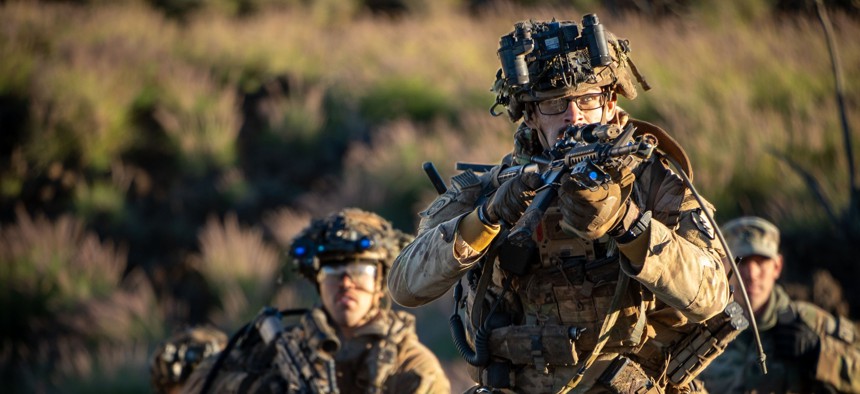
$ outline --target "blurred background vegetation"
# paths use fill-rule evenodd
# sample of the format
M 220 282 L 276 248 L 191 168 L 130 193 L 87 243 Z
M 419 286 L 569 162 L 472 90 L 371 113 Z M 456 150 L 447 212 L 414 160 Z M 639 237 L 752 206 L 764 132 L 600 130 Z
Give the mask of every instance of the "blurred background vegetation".
M 289 308 L 314 304 L 315 292 L 285 265 L 285 246 L 310 218 L 349 205 L 379 212 L 405 231 L 414 231 L 418 212 L 435 194 L 419 166 L 432 160 L 447 179 L 457 161 L 493 163 L 509 150 L 514 126 L 505 118 L 489 117 L 498 40 L 518 19 L 577 19 L 592 11 L 618 36 L 630 38 L 635 61 L 655 89 L 621 105 L 636 117 L 664 126 L 685 146 L 693 161 L 696 187 L 716 205 L 718 222 L 746 213 L 768 217 L 782 228 L 787 267 L 784 279 L 795 294 L 857 319 L 860 314 L 858 189 L 853 189 L 825 37 L 810 0 L 651 1 L 619 0 L 518 1 L 464 0 L 95 0 L 37 2 L 0 0 L 0 314 L 2 382 L 14 392 L 149 392 L 147 358 L 157 342 L 183 325 L 209 323 L 232 332 L 267 303 Z M 860 122 L 860 25 L 856 0 L 826 1 L 843 70 L 848 124 Z M 465 382 L 445 326 L 434 326 L 451 312 L 448 297 L 413 311 L 419 316 L 419 336 L 440 356 L 459 389 Z M 855 131 L 853 156 L 860 154 Z

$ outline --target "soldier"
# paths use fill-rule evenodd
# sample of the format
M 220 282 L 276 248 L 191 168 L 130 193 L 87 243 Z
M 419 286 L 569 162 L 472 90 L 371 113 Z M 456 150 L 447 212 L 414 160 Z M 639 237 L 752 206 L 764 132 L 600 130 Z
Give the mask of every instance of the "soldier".
M 158 345 L 150 361 L 151 384 L 155 392 L 161 394 L 172 394 L 179 393 L 183 385 L 193 371 L 206 357 L 217 354 L 224 349 L 227 342 L 227 335 L 212 327 L 198 326 L 184 329 L 176 333 L 166 340 Z
M 583 18 L 581 36 L 576 22 L 520 22 L 513 32 L 502 37 L 498 54 L 502 64 L 495 83 L 496 105 L 504 105 L 512 122 L 523 120 L 514 134 L 514 151 L 481 175 L 468 170 L 452 178 L 451 187 L 422 212 L 417 237 L 395 260 L 388 282 L 394 301 L 413 308 L 442 296 L 453 285 L 456 304 L 465 306 L 465 317 L 453 315 L 452 334 L 461 354 L 470 364 L 476 392 L 582 392 L 686 392 L 696 387 L 691 383 L 703 365 L 684 371 L 672 362 L 698 362 L 681 344 L 708 319 L 724 311 L 730 299 L 723 263 L 724 255 L 703 210 L 713 211 L 712 205 L 701 206 L 680 176 L 668 164 L 671 157 L 688 176 L 692 172 L 683 149 L 661 128 L 630 118 L 617 104 L 617 93 L 632 100 L 637 94 L 633 78 L 648 89 L 630 58 L 628 41 L 615 38 L 592 14 Z M 564 173 L 554 201 L 540 218 L 530 242 L 513 245 L 503 234 L 520 219 L 538 190 L 553 190 L 538 174 L 524 171 L 504 182 L 496 175 L 508 167 L 536 163 L 543 173 L 555 143 L 575 127 L 589 124 L 637 126 L 637 133 L 657 140 L 660 149 L 647 159 L 628 156 L 621 167 L 608 168 L 612 182 L 592 189 L 582 186 Z M 459 298 L 465 287 L 465 301 Z
M 750 333 L 742 333 L 701 375 L 708 391 L 720 393 L 794 393 L 845 392 L 860 393 L 860 343 L 855 326 L 846 318 L 833 316 L 811 303 L 791 300 L 781 286 L 776 284 L 783 267 L 783 258 L 779 251 L 779 230 L 775 225 L 759 217 L 741 217 L 725 223 L 723 231 L 733 255 L 740 258 L 739 273 L 747 290 L 767 358 L 768 375 L 763 375 L 757 364 L 756 346 Z
M 293 240 L 290 252 L 302 275 L 316 285 L 322 304 L 303 315 L 299 325 L 278 332 L 285 338 L 283 349 L 264 337 L 274 321 L 268 316 L 277 316 L 278 325 L 281 317 L 276 314 L 263 314 L 248 326 L 259 328 L 238 342 L 236 348 L 215 368 L 216 360 L 210 360 L 193 376 L 186 392 L 200 392 L 206 384 L 207 375 L 214 369 L 207 393 L 329 392 L 356 393 L 441 393 L 450 391 L 449 383 L 436 357 L 417 340 L 414 316 L 405 312 L 390 310 L 383 281 L 394 258 L 411 237 L 393 228 L 389 222 L 376 214 L 352 208 L 343 210 L 314 221 Z M 294 362 L 286 367 L 276 354 L 284 350 Z M 290 377 L 290 371 L 299 374 Z

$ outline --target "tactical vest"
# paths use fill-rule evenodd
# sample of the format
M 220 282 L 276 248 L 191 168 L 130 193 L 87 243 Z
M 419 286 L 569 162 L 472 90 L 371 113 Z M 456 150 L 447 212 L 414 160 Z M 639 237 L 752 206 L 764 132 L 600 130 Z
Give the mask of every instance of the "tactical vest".
M 561 214 L 557 207 L 550 207 L 535 234 L 536 248 L 530 252 L 532 261 L 526 274 L 513 277 L 503 300 L 492 315 L 506 316 L 497 320 L 503 327 L 491 327 L 490 346 L 492 357 L 505 360 L 514 365 L 529 365 L 541 369 L 557 366 L 574 366 L 594 348 L 618 286 L 620 276 L 619 253 L 616 245 L 606 237 L 602 240 L 590 241 L 565 233 L 559 225 Z M 653 301 L 653 295 L 635 281 L 628 281 L 619 294 L 617 319 L 601 352 L 623 354 L 635 352 L 645 340 L 647 302 Z M 496 260 L 490 283 L 482 304 L 474 304 L 474 298 L 479 295 L 478 278 L 474 278 L 467 294 L 467 315 L 474 328 L 485 317 L 504 287 L 503 278 L 512 274 L 503 272 L 502 265 Z
M 381 319 L 370 323 L 368 327 L 372 332 L 343 342 L 342 348 L 336 356 L 338 386 L 344 392 L 383 393 L 386 381 L 398 368 L 398 347 L 410 333 L 414 334 L 414 317 L 404 312 L 383 311 Z
M 624 355 L 634 365 L 625 371 L 635 370 L 645 381 L 641 387 L 652 387 L 655 392 L 662 392 L 655 382 L 660 379 L 665 387 L 667 374 L 684 368 L 669 365 L 668 354 L 684 354 L 693 361 L 700 359 L 695 352 L 671 348 L 678 343 L 688 343 L 692 347 L 701 345 L 692 343 L 691 339 L 706 340 L 711 337 L 706 324 L 680 330 L 649 322 L 646 315 L 657 304 L 654 295 L 643 286 L 620 271 L 619 261 L 622 257 L 614 241 L 608 236 L 592 241 L 565 232 L 560 225 L 562 215 L 557 205 L 552 205 L 547 211 L 533 235 L 534 248 L 527 251 L 507 249 L 507 245 L 501 246 L 492 260 L 492 268 L 485 267 L 473 269 L 466 276 L 465 323 L 469 344 L 474 346 L 477 329 L 483 324 L 488 325 L 491 362 L 488 367 L 471 370 L 472 377 L 489 386 L 501 388 L 510 383 L 506 375 L 522 366 L 547 371 L 555 367 L 580 366 L 584 358 L 590 358 L 595 348 L 602 346 L 597 353 Z M 655 133 L 686 173 L 691 174 L 686 154 L 663 130 L 643 122 L 636 122 L 641 131 Z M 632 198 L 642 211 L 653 209 L 655 204 L 637 185 Z M 704 365 L 683 365 L 694 372 L 691 376 L 682 372 L 672 382 L 685 388 Z M 661 221 L 671 228 L 677 223 L 681 200 L 677 200 L 678 206 L 664 213 Z M 528 264 L 515 265 L 514 270 L 528 267 L 515 275 L 506 271 L 505 257 L 528 259 Z M 465 183 L 469 176 L 452 179 L 457 189 L 464 191 L 477 185 Z M 713 328 L 714 332 L 721 330 L 727 321 L 737 316 L 737 309 L 734 315 L 725 317 Z M 608 339 L 599 345 L 602 328 L 607 321 L 612 323 L 604 332 Z M 485 196 L 492 187 L 484 177 L 482 186 Z M 685 324 L 687 320 L 678 314 L 678 326 Z M 715 357 L 714 352 L 702 348 L 697 350 Z M 719 339 L 719 346 L 724 347 L 726 340 Z M 510 155 L 502 164 L 510 164 Z M 732 328 L 732 336 L 741 329 Z M 497 368 L 500 363 L 508 367 Z M 491 279 L 483 278 L 490 273 Z M 620 375 L 635 375 L 625 372 Z

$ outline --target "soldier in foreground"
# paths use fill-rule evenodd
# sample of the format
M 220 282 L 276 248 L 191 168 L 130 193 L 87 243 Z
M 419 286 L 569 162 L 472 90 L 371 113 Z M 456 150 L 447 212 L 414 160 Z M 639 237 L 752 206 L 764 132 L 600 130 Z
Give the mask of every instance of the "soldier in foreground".
M 150 370 L 151 382 L 154 392 L 161 394 L 177 394 L 181 392 L 183 386 L 194 370 L 205 358 L 218 354 L 225 346 L 227 342 L 227 335 L 214 328 L 202 326 L 185 328 L 158 345 L 150 360 Z
M 302 315 L 299 326 L 284 328 L 280 326 L 280 312 L 268 308 L 244 329 L 249 333 L 236 342 L 235 348 L 219 361 L 211 359 L 196 372 L 186 387 L 186 392 L 237 393 L 444 393 L 450 392 L 449 383 L 436 357 L 418 341 L 413 316 L 405 312 L 393 312 L 384 301 L 386 297 L 384 278 L 394 258 L 411 237 L 393 228 L 390 223 L 378 215 L 357 209 L 344 209 L 312 223 L 293 240 L 290 253 L 302 274 L 317 286 L 323 304 Z
M 763 376 L 757 364 L 751 333 L 742 333 L 701 375 L 707 389 L 715 393 L 810 393 L 841 392 L 860 393 L 860 339 L 853 323 L 844 317 L 835 317 L 813 304 L 801 301 L 792 301 L 781 286 L 776 284 L 783 267 L 783 258 L 779 251 L 779 230 L 775 225 L 759 217 L 740 217 L 723 225 L 723 232 L 733 254 L 741 259 L 739 273 L 746 287 L 759 329 L 767 358 L 768 374 Z
M 452 335 L 462 356 L 472 365 L 472 376 L 478 384 L 470 391 L 482 393 L 499 392 L 559 393 L 572 392 L 695 392 L 695 377 L 719 349 L 689 349 L 684 345 L 697 336 L 708 342 L 710 334 L 704 323 L 716 315 L 717 342 L 726 343 L 744 325 L 727 326 L 722 316 L 731 298 L 723 265 L 724 253 L 703 210 L 714 211 L 709 203 L 699 204 L 678 171 L 693 175 L 684 151 L 662 128 L 630 118 L 617 104 L 617 95 L 636 98 L 636 81 L 648 89 L 631 60 L 629 41 L 616 39 L 593 15 L 585 15 L 581 26 L 573 22 L 520 22 L 511 33 L 502 37 L 498 54 L 502 64 L 493 89 L 498 95 L 493 110 L 502 105 L 513 122 L 522 121 L 514 135 L 514 150 L 486 172 L 468 170 L 452 178 L 451 187 L 422 212 L 417 237 L 395 260 L 388 282 L 394 301 L 415 308 L 441 296 L 453 285 L 456 303 L 466 308 L 452 316 Z M 628 155 L 599 160 L 611 148 L 647 143 L 659 147 L 649 155 Z M 589 158 L 564 161 L 579 149 L 593 153 Z M 513 237 L 517 229 L 531 227 L 526 239 Z M 618 129 L 625 133 L 615 139 L 605 137 Z M 573 167 L 553 173 L 562 164 Z M 679 163 L 673 171 L 668 161 Z

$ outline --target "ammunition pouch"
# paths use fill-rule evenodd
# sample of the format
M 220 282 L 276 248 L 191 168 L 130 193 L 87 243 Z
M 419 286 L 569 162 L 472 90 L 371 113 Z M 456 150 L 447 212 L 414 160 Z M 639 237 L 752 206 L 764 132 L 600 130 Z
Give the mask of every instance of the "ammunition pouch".
M 663 392 L 653 379 L 649 377 L 638 363 L 622 355 L 615 358 L 601 376 L 597 380 L 598 384 L 602 385 L 612 393 L 637 394 L 662 394 Z
M 579 353 L 593 349 L 597 341 L 597 333 L 571 326 L 557 325 L 542 325 L 540 326 L 507 326 L 491 330 L 490 334 L 489 347 L 492 351 L 492 356 L 510 361 L 513 365 L 533 365 L 541 367 L 545 366 L 562 365 L 570 366 L 579 363 Z M 624 353 L 633 351 L 636 347 L 630 346 L 605 346 L 603 352 Z
M 499 357 L 509 360 L 512 364 L 525 365 L 574 365 L 579 361 L 575 345 L 568 334 L 569 328 L 565 326 L 555 325 L 546 325 L 544 326 L 508 326 L 492 330 L 490 336 L 490 347 L 494 357 Z
M 732 300 L 727 306 L 723 312 L 698 325 L 695 330 L 686 336 L 671 349 L 669 357 L 669 364 L 667 368 L 667 377 L 674 386 L 683 386 L 688 384 L 718 356 L 724 352 L 727 345 L 739 335 L 749 324 L 740 305 Z

